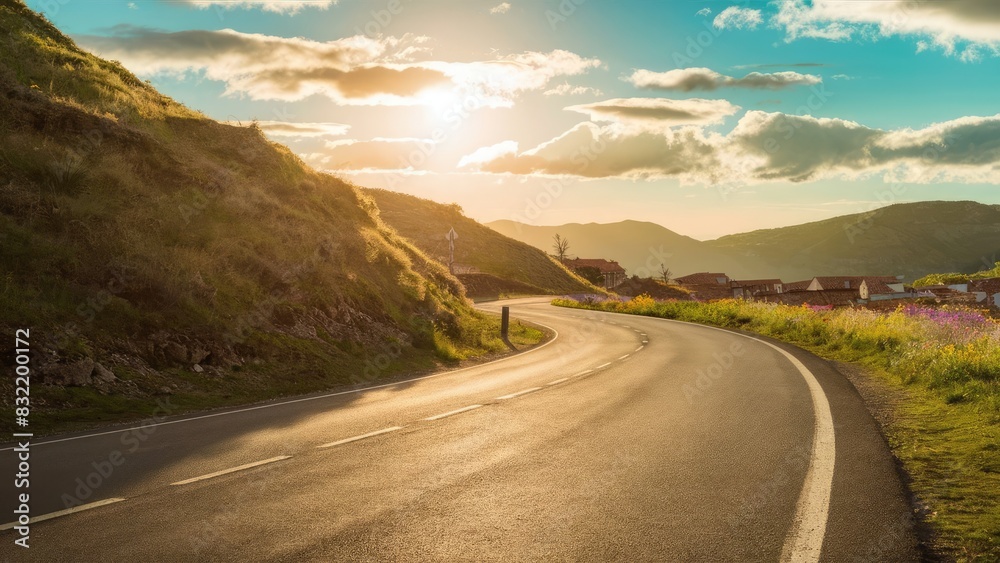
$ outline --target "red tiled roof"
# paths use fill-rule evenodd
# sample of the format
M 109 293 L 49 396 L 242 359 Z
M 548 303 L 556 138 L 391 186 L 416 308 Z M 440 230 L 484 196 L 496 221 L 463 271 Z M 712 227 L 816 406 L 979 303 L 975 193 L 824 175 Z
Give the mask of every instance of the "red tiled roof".
M 784 291 L 789 291 L 804 290 L 808 288 L 812 280 L 805 280 L 803 281 L 799 281 L 787 283 L 783 284 Z
M 867 287 L 869 295 L 885 295 L 897 293 L 897 292 L 884 282 L 879 280 L 868 279 L 864 281 Z
M 733 287 L 739 287 L 758 286 L 767 285 L 773 286 L 776 285 L 784 285 L 781 279 L 759 279 L 757 280 L 731 280 Z
M 591 259 L 578 258 L 574 259 L 566 259 L 564 263 L 568 268 L 574 269 L 584 267 L 589 267 L 596 268 L 602 273 L 624 273 L 625 269 L 619 265 L 616 261 L 611 261 L 603 259 Z
M 723 273 L 712 273 L 704 272 L 702 273 L 697 273 L 677 278 L 674 280 L 683 285 L 723 285 L 728 283 L 729 279 L 727 275 Z M 720 278 L 724 280 L 723 282 L 719 282 Z
M 970 291 L 983 292 L 987 293 L 989 295 L 994 295 L 1000 292 L 1000 278 L 989 278 L 970 281 Z
M 874 281 L 886 283 L 897 283 L 899 280 L 894 276 L 820 276 L 813 279 L 818 282 L 823 289 L 858 289 L 862 281 L 869 280 L 870 283 Z

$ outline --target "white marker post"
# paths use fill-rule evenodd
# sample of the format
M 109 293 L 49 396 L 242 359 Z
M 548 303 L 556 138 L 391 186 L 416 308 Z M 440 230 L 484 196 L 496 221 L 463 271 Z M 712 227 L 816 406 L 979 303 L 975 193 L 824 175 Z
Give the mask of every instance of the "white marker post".
M 450 255 L 449 269 L 450 273 L 454 274 L 454 257 L 455 241 L 458 237 L 457 233 L 452 226 L 446 236 L 446 239 L 449 241 Z

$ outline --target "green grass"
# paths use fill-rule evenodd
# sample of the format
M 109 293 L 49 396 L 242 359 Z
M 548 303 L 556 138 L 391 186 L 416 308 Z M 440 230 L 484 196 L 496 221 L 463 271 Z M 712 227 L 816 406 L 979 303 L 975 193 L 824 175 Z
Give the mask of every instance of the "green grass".
M 539 293 L 554 294 L 581 293 L 606 293 L 570 271 L 539 249 L 505 236 L 465 216 L 458 204 L 447 205 L 408 195 L 379 189 L 364 189 L 363 193 L 373 200 L 383 221 L 411 241 L 430 257 L 446 265 L 450 259 L 450 251 L 445 235 L 453 226 L 459 235 L 455 249 L 455 260 L 458 264 L 474 267 L 483 273 L 537 288 Z
M 937 285 L 942 285 L 963 284 L 974 280 L 1000 277 L 1000 262 L 997 262 L 993 268 L 970 274 L 955 273 L 935 274 L 930 274 L 919 279 L 914 282 L 914 287 L 921 287 Z
M 568 300 L 555 300 L 556 305 L 666 318 L 750 331 L 792 343 L 828 359 L 858 363 L 870 374 L 897 390 L 901 398 L 892 421 L 885 430 L 893 450 L 911 479 L 910 488 L 925 507 L 921 515 L 934 531 L 933 546 L 943 557 L 965 561 L 1000 561 L 1000 325 L 976 312 L 959 309 L 932 310 L 915 308 L 887 313 L 858 309 L 815 311 L 808 308 L 730 300 L 707 303 L 656 301 L 644 295 L 627 302 L 580 303 Z

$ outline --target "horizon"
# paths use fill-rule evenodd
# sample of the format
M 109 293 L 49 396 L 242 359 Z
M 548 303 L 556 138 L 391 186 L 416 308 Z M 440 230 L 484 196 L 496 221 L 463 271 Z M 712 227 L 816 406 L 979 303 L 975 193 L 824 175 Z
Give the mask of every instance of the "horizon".
M 822 220 L 905 202 L 945 200 L 999 204 L 996 137 L 1000 118 L 993 94 L 1000 80 L 1000 9 L 885 2 L 845 11 L 832 2 L 687 2 L 656 5 L 567 2 L 389 2 L 372 4 L 346 0 L 272 2 L 244 0 L 233 2 L 187 0 L 104 3 L 98 14 L 84 4 L 27 0 L 80 45 L 104 58 L 115 59 L 166 94 L 216 120 L 245 124 L 256 120 L 272 140 L 286 145 L 311 166 L 367 187 L 384 188 L 462 207 L 470 217 L 485 223 L 505 218 L 535 225 L 634 220 L 651 222 L 698 240 Z

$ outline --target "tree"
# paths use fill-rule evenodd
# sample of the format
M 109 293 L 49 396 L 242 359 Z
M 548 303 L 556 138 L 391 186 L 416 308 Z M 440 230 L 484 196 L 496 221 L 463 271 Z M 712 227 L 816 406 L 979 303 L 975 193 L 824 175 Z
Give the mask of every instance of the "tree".
M 598 268 L 590 266 L 583 266 L 575 269 L 575 273 L 582 277 L 593 284 L 601 287 L 605 287 L 605 276 Z
M 553 249 L 555 250 L 555 254 L 561 263 L 565 261 L 570 246 L 568 240 L 557 233 L 554 237 Z
M 672 271 L 663 264 L 661 264 L 660 269 L 660 273 L 664 283 L 669 285 L 672 275 Z

